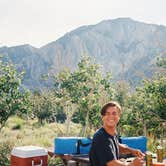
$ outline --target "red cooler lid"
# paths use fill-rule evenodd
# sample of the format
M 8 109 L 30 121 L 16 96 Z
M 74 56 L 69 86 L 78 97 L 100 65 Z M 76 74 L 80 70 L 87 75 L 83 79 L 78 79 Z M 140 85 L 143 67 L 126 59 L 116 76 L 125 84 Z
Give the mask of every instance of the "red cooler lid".
M 26 158 L 38 156 L 44 156 L 48 154 L 47 150 L 45 148 L 34 146 L 20 146 L 22 147 L 17 147 L 13 148 L 12 153 L 11 151 L 11 155 L 23 158 Z

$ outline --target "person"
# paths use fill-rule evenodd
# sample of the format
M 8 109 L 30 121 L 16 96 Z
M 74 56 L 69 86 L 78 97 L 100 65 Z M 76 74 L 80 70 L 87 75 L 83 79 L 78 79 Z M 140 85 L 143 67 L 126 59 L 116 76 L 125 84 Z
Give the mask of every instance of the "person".
M 106 104 L 105 104 L 101 110 L 101 115 L 103 123 L 103 127 L 102 127 L 94 134 L 90 151 L 89 156 L 91 166 L 141 166 L 143 165 L 143 161 L 144 155 L 140 150 L 130 148 L 127 146 L 119 143 L 117 134 L 116 129 L 118 123 L 122 112 L 121 106 L 116 102 L 112 101 Z M 122 162 L 119 158 L 120 153 L 121 154 L 131 154 L 137 157 L 131 162 L 130 163 L 126 162 Z

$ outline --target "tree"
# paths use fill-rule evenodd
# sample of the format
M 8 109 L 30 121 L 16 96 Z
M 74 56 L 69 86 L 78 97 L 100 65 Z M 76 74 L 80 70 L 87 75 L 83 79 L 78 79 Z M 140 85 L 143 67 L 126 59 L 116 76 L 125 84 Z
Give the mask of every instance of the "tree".
M 152 133 L 157 137 L 161 137 L 166 131 L 165 132 L 166 113 L 166 79 L 163 75 L 162 77 L 153 78 L 152 80 L 144 80 L 143 85 L 142 87 L 137 87 L 136 92 L 132 94 L 128 101 L 128 107 L 129 105 L 128 113 L 125 120 L 126 124 L 124 124 L 123 128 L 127 127 L 127 125 L 130 125 L 130 128 L 127 128 L 129 132 L 132 135 L 142 135 L 142 134 L 146 135 Z
M 102 77 L 102 75 L 100 71 L 100 66 L 92 62 L 92 60 L 88 57 L 83 57 L 78 65 L 78 68 L 72 73 L 69 71 L 64 71 L 58 74 L 55 78 L 55 93 L 57 97 L 61 99 L 62 102 L 63 100 L 64 110 L 65 114 L 66 112 L 67 118 L 70 116 L 70 121 L 73 114 L 73 119 L 74 121 L 82 124 L 83 126 L 83 130 L 81 135 L 83 136 L 87 134 L 87 130 L 89 127 L 96 126 L 94 127 L 99 126 L 100 123 L 101 125 L 100 114 L 100 109 L 103 104 L 107 101 L 111 99 L 113 94 L 112 89 L 110 85 L 110 75 L 108 74 L 107 73 L 106 77 Z
M 73 81 L 71 77 L 72 73 L 71 74 L 69 70 L 66 70 L 62 71 L 55 76 L 55 86 L 54 93 L 55 95 L 58 99 L 56 103 L 57 105 L 57 107 L 61 107 L 61 112 L 65 114 L 66 132 L 65 131 L 66 136 L 68 136 L 70 132 L 70 125 L 72 118 L 72 117 L 75 112 L 77 108 L 77 106 L 73 100 L 74 96 L 74 93 L 71 98 L 71 93 L 72 89 L 71 89 L 70 85 L 73 84 Z M 72 91 L 74 92 L 74 90 Z
M 122 107 L 122 111 L 123 113 L 121 115 L 120 121 L 118 125 L 118 133 L 120 134 L 124 134 L 129 135 L 128 130 L 126 133 L 126 127 L 130 127 L 127 124 L 128 116 L 130 116 L 131 110 L 130 111 L 130 106 L 127 104 L 129 104 L 130 94 L 130 88 L 128 84 L 124 81 L 120 81 L 118 82 L 114 85 L 115 87 L 115 93 L 116 91 L 114 98 L 114 100 L 118 102 L 121 106 Z
M 30 103 L 30 93 L 27 89 L 26 91 L 22 88 L 21 87 L 21 82 L 23 78 L 24 73 L 23 72 L 19 73 L 16 70 L 13 64 L 9 62 L 3 63 L 1 59 L 0 60 L 0 130 L 3 128 L 6 122 L 10 116 L 16 114 L 21 115 L 30 111 L 31 104 Z
M 163 70 L 159 69 L 157 74 L 151 79 L 144 80 L 143 79 L 142 86 L 136 88 L 135 92 L 131 94 L 127 97 L 127 101 L 124 93 L 122 93 L 125 89 L 123 88 L 118 88 L 121 93 L 119 93 L 118 94 L 118 98 L 120 102 L 122 105 L 126 102 L 125 110 L 123 115 L 121 119 L 120 125 L 124 135 L 140 135 L 144 134 L 145 135 L 152 134 L 157 137 L 160 137 L 166 133 L 165 128 L 166 130 L 165 124 L 166 126 L 166 79 L 164 70 L 165 68 L 165 62 L 164 58 L 160 58 L 157 62 L 158 67 L 163 68 Z M 125 97 L 125 101 L 124 103 L 124 99 Z
M 52 117 L 53 119 L 56 113 L 56 99 L 54 95 L 49 91 L 45 91 L 39 92 L 35 91 L 33 94 L 32 99 L 31 97 L 32 104 L 33 108 L 32 106 L 32 111 L 33 115 L 37 117 L 40 124 L 42 125 L 44 120 L 48 122 L 52 120 Z M 54 120 L 55 122 L 55 119 Z
M 157 59 L 157 66 L 162 67 L 166 69 L 166 58 L 165 57 L 161 57 Z

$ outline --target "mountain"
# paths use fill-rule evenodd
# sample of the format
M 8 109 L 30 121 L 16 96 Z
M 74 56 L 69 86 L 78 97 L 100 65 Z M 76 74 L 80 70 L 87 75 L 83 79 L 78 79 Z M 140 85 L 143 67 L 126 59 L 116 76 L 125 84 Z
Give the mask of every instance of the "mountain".
M 0 48 L 0 53 L 6 55 L 10 57 L 14 63 L 18 65 L 18 69 L 25 69 L 27 73 L 23 84 L 31 89 L 44 86 L 41 80 L 41 75 L 47 73 L 50 69 L 55 72 L 58 72 L 66 67 L 74 70 L 82 55 L 88 55 L 94 58 L 96 62 L 103 66 L 103 73 L 110 71 L 113 75 L 114 80 L 124 80 L 131 81 L 135 86 L 139 81 L 145 77 L 151 77 L 156 70 L 156 65 L 155 65 L 157 56 L 161 55 L 164 56 L 163 53 L 166 47 L 166 27 L 159 25 L 142 23 L 142 22 L 135 21 L 129 18 L 119 18 L 112 20 L 105 20 L 95 25 L 83 26 L 66 34 L 62 37 L 57 40 L 37 49 L 29 45 L 25 45 L 14 47 L 4 47 Z
M 49 69 L 49 65 L 46 60 L 42 57 L 42 54 L 40 50 L 31 46 L 27 44 L 28 45 L 22 45 L 14 47 L 1 47 L 0 49 L 0 53 L 1 55 L 2 53 L 4 61 L 9 59 L 15 64 L 18 71 L 25 71 L 26 73 L 23 82 L 24 86 L 29 87 L 27 88 L 33 89 L 37 87 L 40 89 L 43 85 L 41 83 L 41 75 L 43 74 L 47 74 L 47 73 Z

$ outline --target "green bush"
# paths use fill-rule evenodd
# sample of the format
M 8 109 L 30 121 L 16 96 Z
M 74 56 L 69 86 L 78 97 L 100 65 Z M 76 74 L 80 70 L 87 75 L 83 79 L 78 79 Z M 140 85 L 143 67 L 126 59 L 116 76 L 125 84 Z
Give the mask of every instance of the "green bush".
M 17 116 L 13 116 L 9 118 L 5 126 L 6 127 L 7 127 L 13 130 L 19 130 L 23 128 L 26 123 L 27 122 L 23 119 Z
M 9 141 L 3 141 L 5 142 L 0 142 L 0 165 L 3 166 L 10 166 L 10 155 L 13 145 L 13 143 Z
M 55 166 L 55 165 L 59 166 L 63 166 L 62 161 L 60 158 L 50 157 L 48 159 L 48 166 Z
M 22 124 L 17 124 L 13 126 L 12 129 L 13 130 L 20 130 L 22 126 L 20 125 Z

